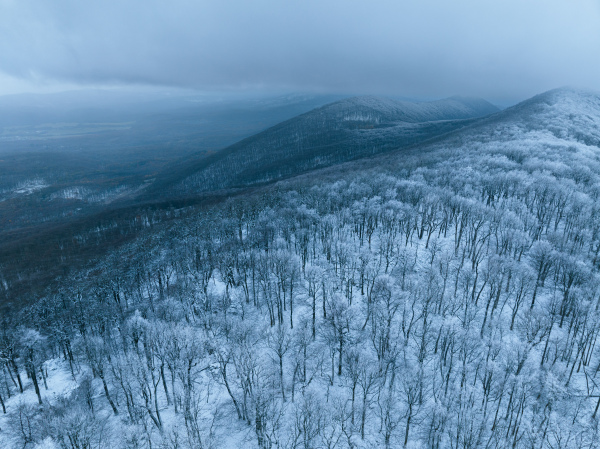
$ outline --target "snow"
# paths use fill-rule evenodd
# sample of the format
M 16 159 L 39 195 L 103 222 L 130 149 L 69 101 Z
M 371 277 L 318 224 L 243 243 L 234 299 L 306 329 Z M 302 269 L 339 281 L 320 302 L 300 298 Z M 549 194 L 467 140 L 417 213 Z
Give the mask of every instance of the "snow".
M 69 370 L 68 364 L 59 359 L 49 359 L 44 364 L 44 368 L 48 371 L 48 375 L 47 379 L 48 389 L 45 389 L 42 379 L 39 379 L 42 400 L 44 404 L 54 404 L 63 398 L 68 397 L 78 386 L 78 382 L 74 380 Z M 23 406 L 29 406 L 38 407 L 38 399 L 35 393 L 32 382 L 27 377 L 25 372 L 21 372 L 21 378 L 23 382 L 24 391 L 22 394 L 16 393 L 10 398 L 5 398 L 5 403 L 8 414 L 0 414 L 0 448 L 4 448 L 9 449 L 17 447 L 17 441 L 9 436 L 8 431 L 10 427 L 9 421 L 17 409 Z M 51 439 L 47 438 L 40 445 L 38 449 L 54 449 Z
M 12 192 L 19 195 L 29 195 L 41 190 L 49 186 L 43 179 L 32 179 L 20 183 L 14 188 Z

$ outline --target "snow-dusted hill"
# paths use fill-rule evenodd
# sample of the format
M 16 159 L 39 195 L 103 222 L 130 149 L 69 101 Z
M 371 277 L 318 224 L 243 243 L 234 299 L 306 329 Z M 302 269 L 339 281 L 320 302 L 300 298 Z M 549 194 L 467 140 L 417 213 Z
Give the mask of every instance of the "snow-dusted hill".
M 481 131 L 489 134 L 489 140 L 503 141 L 512 139 L 517 136 L 516 130 L 522 133 L 540 131 L 546 133 L 551 133 L 557 138 L 566 142 L 575 141 L 595 146 L 600 145 L 600 94 L 592 91 L 572 88 L 559 88 L 536 96 L 482 120 L 468 130 L 456 134 L 469 138 L 476 135 Z

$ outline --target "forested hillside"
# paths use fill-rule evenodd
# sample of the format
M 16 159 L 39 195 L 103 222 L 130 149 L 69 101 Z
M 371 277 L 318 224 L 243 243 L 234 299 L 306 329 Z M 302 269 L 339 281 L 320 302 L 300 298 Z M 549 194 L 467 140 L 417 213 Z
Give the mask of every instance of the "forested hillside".
M 543 94 L 428 145 L 324 169 L 233 197 L 218 205 L 169 211 L 176 219 L 161 223 L 150 214 L 138 217 L 147 229 L 139 238 L 98 261 L 94 267 L 63 277 L 60 291 L 49 293 L 21 313 L 3 317 L 0 350 L 0 447 L 31 448 L 378 448 L 598 448 L 600 410 L 600 149 L 600 95 L 565 89 Z
M 473 123 L 474 119 L 497 112 L 498 108 L 481 99 L 454 97 L 442 100 L 419 103 L 367 96 L 344 99 L 316 109 L 284 122 L 237 143 L 208 157 L 192 161 L 182 170 L 178 170 L 158 178 L 148 190 L 146 196 L 163 195 L 168 192 L 172 195 L 190 195 L 205 191 L 264 183 L 319 168 L 414 145 Z

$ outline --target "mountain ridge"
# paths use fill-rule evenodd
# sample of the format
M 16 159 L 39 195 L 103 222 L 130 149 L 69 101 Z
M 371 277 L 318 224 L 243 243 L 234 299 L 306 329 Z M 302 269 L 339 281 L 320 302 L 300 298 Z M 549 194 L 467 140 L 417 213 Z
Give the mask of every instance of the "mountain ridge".
M 185 166 L 168 174 L 147 191 L 147 198 L 169 190 L 171 194 L 185 195 L 237 186 L 251 185 L 297 174 L 313 169 L 416 144 L 431 138 L 465 126 L 481 117 L 500 111 L 486 100 L 464 97 L 452 97 L 438 101 L 416 103 L 371 96 L 359 96 L 337 101 L 290 119 L 199 160 L 187 159 Z
M 550 147 L 557 151 L 566 150 L 573 153 L 576 147 L 581 151 L 599 151 L 596 157 L 600 158 L 600 93 L 592 90 L 568 87 L 563 87 L 544 92 L 498 112 L 467 123 L 462 127 L 434 137 L 407 147 L 365 157 L 303 173 L 298 176 L 282 181 L 286 183 L 298 181 L 305 185 L 311 185 L 315 176 L 331 180 L 338 177 L 339 173 L 359 171 L 392 167 L 418 165 L 428 158 L 436 159 L 465 146 L 503 146 L 502 151 L 507 158 L 522 163 L 529 158 L 535 159 L 537 148 Z M 522 143 L 522 139 L 533 139 L 526 141 L 533 146 L 528 150 Z M 502 142 L 496 139 L 504 133 L 506 138 Z M 515 145 L 512 149 L 511 142 Z

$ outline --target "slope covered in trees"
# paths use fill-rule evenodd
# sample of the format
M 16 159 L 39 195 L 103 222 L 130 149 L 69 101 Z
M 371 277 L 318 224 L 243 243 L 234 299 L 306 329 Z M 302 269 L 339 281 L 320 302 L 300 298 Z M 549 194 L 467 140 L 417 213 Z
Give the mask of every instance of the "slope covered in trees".
M 164 194 L 165 190 L 178 195 L 188 195 L 211 190 L 262 183 L 301 173 L 310 170 L 417 144 L 431 138 L 471 124 L 474 118 L 485 116 L 498 111 L 496 107 L 481 99 L 454 97 L 437 101 L 417 103 L 374 97 L 356 97 L 338 101 L 291 119 L 233 145 L 208 157 L 189 162 L 184 169 L 171 172 L 166 177 L 157 179 L 155 186 L 148 189 L 148 195 Z
M 5 319 L 1 342 L 0 396 L 7 413 L 0 416 L 0 444 L 9 447 L 144 447 L 365 448 L 370 447 L 457 448 L 598 448 L 600 409 L 600 150 L 599 146 L 600 96 L 585 92 L 559 89 L 535 98 L 440 141 L 407 153 L 401 151 L 312 173 L 237 197 L 210 208 L 174 211 L 181 219 L 161 224 L 143 216 L 149 231 L 88 270 L 64 279 L 61 291 L 46 295 L 21 315 Z

